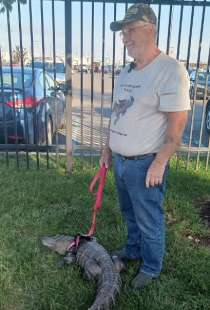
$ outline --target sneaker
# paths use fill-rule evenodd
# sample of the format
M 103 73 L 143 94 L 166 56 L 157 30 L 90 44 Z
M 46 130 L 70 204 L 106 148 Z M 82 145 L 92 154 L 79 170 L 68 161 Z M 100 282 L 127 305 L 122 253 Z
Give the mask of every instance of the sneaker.
M 154 278 L 153 277 L 146 274 L 142 272 L 139 272 L 135 278 L 133 280 L 131 284 L 134 289 L 142 289 L 151 283 Z

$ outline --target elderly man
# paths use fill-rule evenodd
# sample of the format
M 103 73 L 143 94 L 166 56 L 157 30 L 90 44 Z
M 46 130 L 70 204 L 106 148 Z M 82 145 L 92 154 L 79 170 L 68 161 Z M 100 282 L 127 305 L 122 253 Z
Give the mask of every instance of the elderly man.
M 114 169 L 120 207 L 127 226 L 127 244 L 121 249 L 113 254 L 122 260 L 142 259 L 142 263 L 139 272 L 132 282 L 132 287 L 140 289 L 144 287 L 161 274 L 165 247 L 165 229 L 163 204 L 168 163 L 170 158 L 176 150 L 180 142 L 187 119 L 187 112 L 190 108 L 189 91 L 189 80 L 186 70 L 179 62 L 160 51 L 156 44 L 156 17 L 152 9 L 144 4 L 135 4 L 129 8 L 123 20 L 112 22 L 110 26 L 112 31 L 121 31 L 122 39 L 127 49 L 128 53 L 135 61 L 124 67 L 116 83 L 114 93 L 108 143 L 102 153 L 100 163 L 109 167 L 111 163 L 112 153 L 114 153 Z

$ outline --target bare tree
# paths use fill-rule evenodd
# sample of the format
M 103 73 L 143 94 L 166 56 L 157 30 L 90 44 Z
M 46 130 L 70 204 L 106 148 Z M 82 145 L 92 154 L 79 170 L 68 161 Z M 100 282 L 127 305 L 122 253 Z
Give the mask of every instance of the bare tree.
M 21 51 L 20 46 L 16 46 L 13 50 L 12 54 L 13 58 L 13 63 L 15 63 L 16 64 L 21 62 Z M 22 54 L 23 60 L 23 64 L 27 58 L 28 54 L 27 49 L 25 48 L 23 48 Z
M 12 11 L 12 5 L 17 1 L 19 0 L 4 0 L 0 0 L 0 13 L 4 13 L 6 10 L 11 11 Z M 26 4 L 27 2 L 27 0 L 20 0 L 19 1 L 20 2 L 18 3 Z

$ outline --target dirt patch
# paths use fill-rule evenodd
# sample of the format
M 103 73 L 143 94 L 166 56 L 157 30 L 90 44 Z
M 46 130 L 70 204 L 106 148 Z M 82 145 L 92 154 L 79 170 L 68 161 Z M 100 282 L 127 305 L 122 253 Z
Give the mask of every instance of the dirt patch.
M 206 205 L 201 208 L 200 213 L 201 216 L 203 221 L 204 221 L 205 226 L 206 226 L 210 227 L 210 202 L 209 200 L 209 205 Z
M 203 246 L 207 246 L 210 247 L 210 237 L 198 237 L 199 243 L 199 244 Z
M 187 237 L 189 241 L 196 245 L 204 246 L 206 247 L 210 247 L 210 236 L 202 236 L 196 235 L 186 234 L 185 236 Z
M 195 202 L 196 205 L 199 209 L 199 214 L 202 220 L 202 221 L 207 229 L 207 231 L 210 227 L 210 197 L 208 196 L 209 197 L 201 198 Z M 210 235 L 208 236 L 201 236 L 198 234 L 194 235 L 191 231 L 185 231 L 184 236 L 191 242 L 196 245 L 201 246 L 210 247 Z
M 210 228 L 210 197 L 208 197 L 204 199 L 199 199 L 201 200 L 197 201 L 198 207 L 199 205 L 200 210 L 199 212 L 201 217 L 203 221 L 205 226 L 209 228 Z

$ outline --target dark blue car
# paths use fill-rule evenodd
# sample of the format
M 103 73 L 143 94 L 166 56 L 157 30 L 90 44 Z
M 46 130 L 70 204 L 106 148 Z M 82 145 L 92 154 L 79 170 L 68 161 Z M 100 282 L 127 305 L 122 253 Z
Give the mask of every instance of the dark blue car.
M 193 70 L 190 75 L 191 86 L 190 91 L 191 99 L 203 100 L 207 100 L 205 108 L 205 122 L 204 122 L 207 133 L 210 134 L 210 74 L 205 71 L 199 71 Z M 197 77 L 196 75 L 197 72 Z
M 0 143 L 15 143 L 13 142 L 33 144 L 36 143 L 41 144 L 45 143 L 52 144 L 53 136 L 57 129 L 61 128 L 64 124 L 65 118 L 65 98 L 63 92 L 55 85 L 53 80 L 48 73 L 43 74 L 42 69 L 34 68 L 34 77 L 33 79 L 32 68 L 24 67 L 24 89 L 23 86 L 21 67 L 13 67 L 13 79 L 12 76 L 10 67 L 2 67 L 0 70 Z

